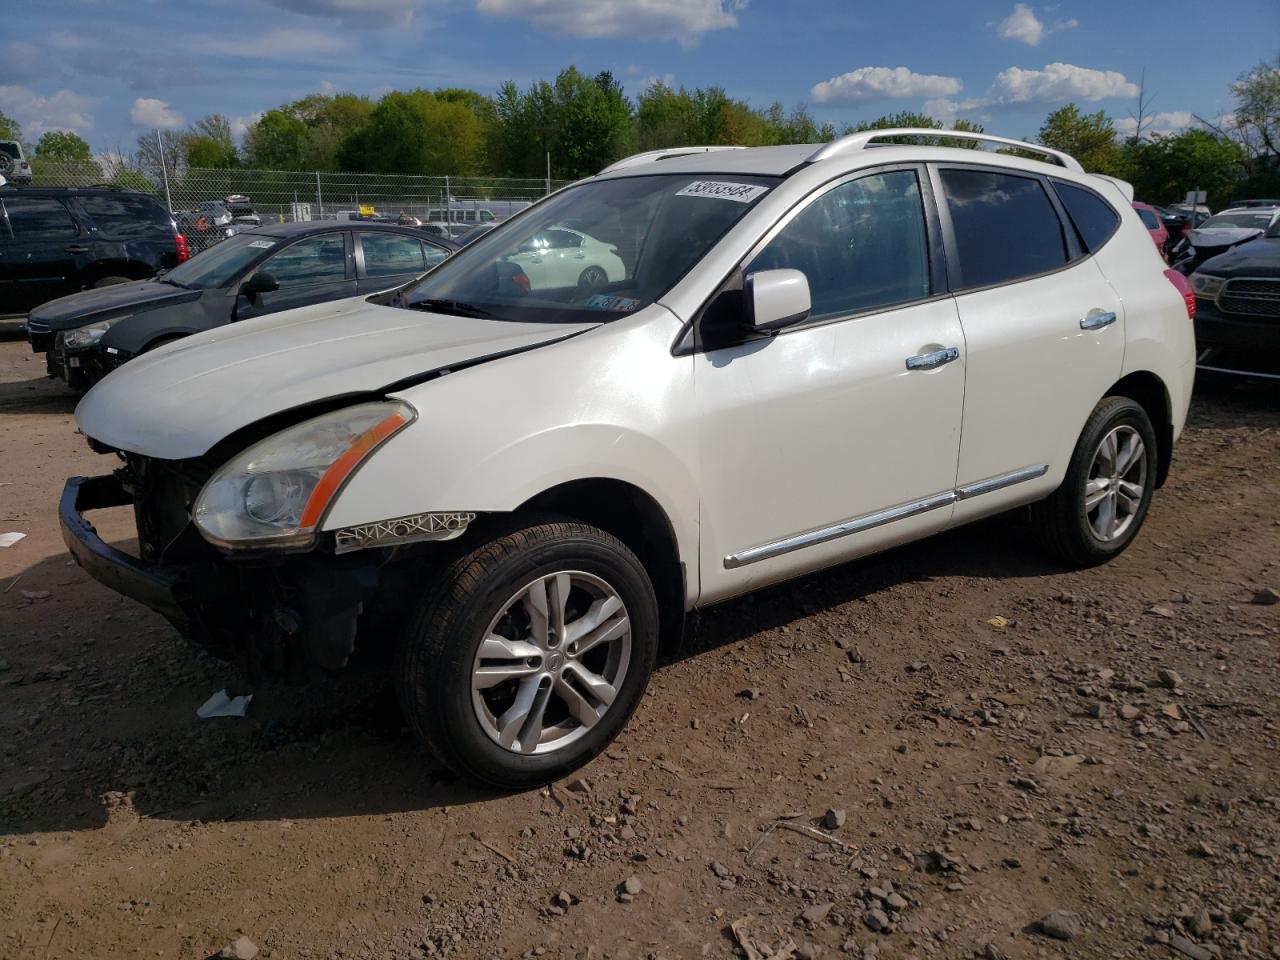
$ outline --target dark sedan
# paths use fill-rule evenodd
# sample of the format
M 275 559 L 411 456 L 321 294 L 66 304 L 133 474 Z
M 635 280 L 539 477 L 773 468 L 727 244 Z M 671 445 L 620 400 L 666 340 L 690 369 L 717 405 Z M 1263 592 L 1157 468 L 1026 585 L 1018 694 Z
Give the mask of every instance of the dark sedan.
M 1190 281 L 1197 298 L 1195 321 L 1199 371 L 1219 375 L 1229 374 L 1280 379 L 1280 221 L 1270 226 L 1264 236 L 1251 240 L 1206 261 L 1191 275 Z
M 45 352 L 49 376 L 64 379 L 72 388 L 86 388 L 129 359 L 170 341 L 242 319 L 316 303 L 387 290 L 414 279 L 446 258 L 458 244 L 415 228 L 382 223 L 341 224 L 330 221 L 270 225 L 235 235 L 152 281 L 124 284 L 91 290 L 54 300 L 30 311 L 27 321 L 28 337 L 35 352 Z

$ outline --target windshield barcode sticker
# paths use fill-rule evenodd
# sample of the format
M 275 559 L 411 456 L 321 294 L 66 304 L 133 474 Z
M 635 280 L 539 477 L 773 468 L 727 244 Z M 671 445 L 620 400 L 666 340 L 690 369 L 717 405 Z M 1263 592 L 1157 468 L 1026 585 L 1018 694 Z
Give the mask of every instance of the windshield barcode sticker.
M 729 200 L 741 203 L 750 203 L 767 191 L 768 187 L 761 185 L 729 182 L 709 181 L 694 181 L 677 192 L 676 196 L 695 196 Z

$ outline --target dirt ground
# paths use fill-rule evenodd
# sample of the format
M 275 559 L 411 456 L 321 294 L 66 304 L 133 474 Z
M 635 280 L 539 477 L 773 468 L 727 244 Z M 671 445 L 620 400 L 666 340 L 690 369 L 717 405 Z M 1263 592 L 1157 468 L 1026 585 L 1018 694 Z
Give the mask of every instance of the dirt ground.
M 1259 589 L 1280 589 L 1280 387 L 1253 384 L 1197 396 L 1172 472 L 1136 545 L 1109 567 L 1075 572 L 1045 561 L 1026 545 L 1018 521 L 1001 518 L 706 611 L 681 655 L 662 664 L 629 730 L 581 775 L 545 791 L 483 795 L 443 775 L 402 727 L 387 687 L 374 676 L 312 688 L 258 688 L 246 719 L 197 720 L 194 710 L 216 691 L 249 692 L 231 667 L 193 653 L 160 618 L 94 583 L 68 560 L 56 526 L 56 501 L 65 476 L 110 469 L 74 432 L 73 397 L 54 387 L 22 342 L 0 342 L 0 530 L 28 534 L 0 556 L 0 958 L 208 957 L 243 935 L 270 958 L 455 958 L 912 957 L 1280 957 L 1280 606 L 1253 602 Z M 98 515 L 109 540 L 131 536 L 127 510 Z

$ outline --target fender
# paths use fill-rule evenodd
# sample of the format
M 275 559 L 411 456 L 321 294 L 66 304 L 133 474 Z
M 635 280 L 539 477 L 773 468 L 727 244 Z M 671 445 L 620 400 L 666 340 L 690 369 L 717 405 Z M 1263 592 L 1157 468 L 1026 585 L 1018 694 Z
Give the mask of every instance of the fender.
M 424 513 L 446 511 L 509 512 L 548 488 L 570 481 L 602 478 L 625 481 L 648 493 L 668 516 L 683 560 L 696 569 L 699 489 L 695 478 L 696 444 L 692 414 L 692 357 L 672 357 L 668 347 L 680 322 L 667 311 L 635 324 L 620 320 L 548 348 L 499 359 L 406 389 L 395 395 L 416 407 L 418 419 L 370 456 L 342 490 L 321 527 L 327 530 Z M 600 337 L 618 339 L 615 345 L 602 346 Z
M 212 326 L 201 298 L 173 304 L 165 304 L 154 309 L 145 309 L 115 324 L 103 337 L 99 344 L 101 348 L 111 347 L 129 354 L 140 353 L 151 343 L 160 338 L 177 335 L 184 336 L 200 332 Z

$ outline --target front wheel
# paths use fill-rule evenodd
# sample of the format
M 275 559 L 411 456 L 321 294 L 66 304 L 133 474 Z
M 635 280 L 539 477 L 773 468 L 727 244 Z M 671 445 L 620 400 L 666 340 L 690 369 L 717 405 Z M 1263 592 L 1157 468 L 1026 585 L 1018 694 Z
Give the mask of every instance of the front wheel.
M 505 789 L 522 789 L 550 782 L 587 763 L 613 740 L 637 706 L 652 671 L 658 644 L 658 611 L 653 587 L 641 563 L 623 543 L 601 530 L 573 521 L 548 521 L 497 536 L 451 563 L 418 613 L 401 647 L 398 682 L 401 704 L 411 728 L 446 765 L 469 780 Z
M 1048 498 L 1032 506 L 1032 519 L 1040 541 L 1049 551 L 1072 564 L 1087 566 L 1103 563 L 1122 552 L 1136 536 L 1147 514 L 1157 475 L 1157 444 L 1154 429 L 1143 407 L 1130 398 L 1105 397 L 1092 412 L 1079 439 L 1062 485 Z

